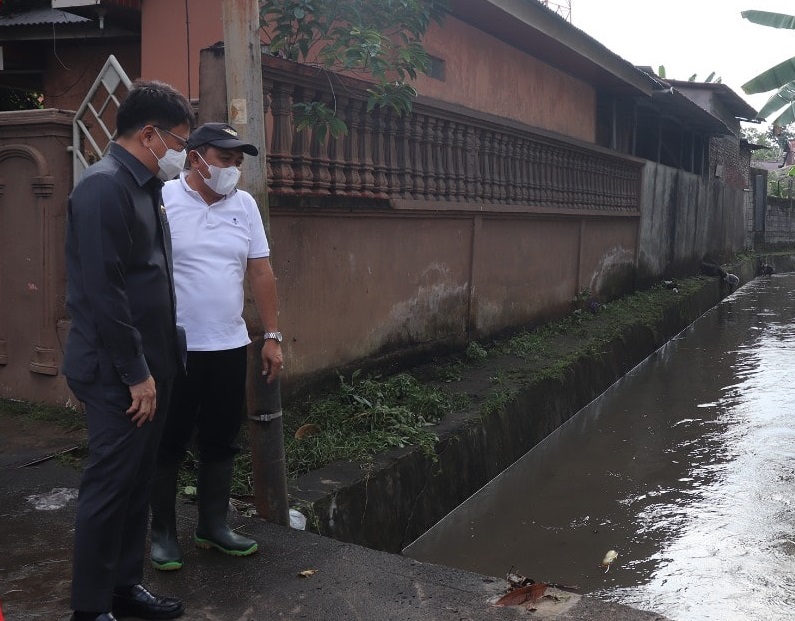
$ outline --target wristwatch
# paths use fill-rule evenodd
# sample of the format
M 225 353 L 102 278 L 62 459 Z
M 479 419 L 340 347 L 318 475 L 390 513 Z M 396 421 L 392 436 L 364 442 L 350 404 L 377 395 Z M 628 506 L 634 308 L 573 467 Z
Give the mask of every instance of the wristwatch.
M 280 343 L 284 340 L 281 332 L 266 332 L 263 336 L 263 340 L 268 340 L 272 339 Z

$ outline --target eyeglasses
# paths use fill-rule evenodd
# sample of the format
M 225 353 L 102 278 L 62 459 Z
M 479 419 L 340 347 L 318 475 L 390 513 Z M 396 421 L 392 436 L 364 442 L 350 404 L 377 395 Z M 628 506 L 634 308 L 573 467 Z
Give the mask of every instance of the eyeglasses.
M 187 148 L 188 141 L 184 138 L 164 128 L 157 126 L 152 126 L 156 129 L 164 132 L 168 134 L 180 142 L 181 147 L 179 151 L 185 150 L 186 146 Z

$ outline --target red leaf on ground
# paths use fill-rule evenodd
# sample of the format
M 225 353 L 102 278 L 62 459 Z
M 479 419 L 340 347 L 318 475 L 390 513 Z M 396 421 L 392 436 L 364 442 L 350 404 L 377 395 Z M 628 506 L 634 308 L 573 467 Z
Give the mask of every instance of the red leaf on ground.
M 541 598 L 544 594 L 548 585 L 542 582 L 539 582 L 515 589 L 507 593 L 498 600 L 494 605 L 505 606 L 514 606 L 521 605 L 527 602 L 534 602 Z

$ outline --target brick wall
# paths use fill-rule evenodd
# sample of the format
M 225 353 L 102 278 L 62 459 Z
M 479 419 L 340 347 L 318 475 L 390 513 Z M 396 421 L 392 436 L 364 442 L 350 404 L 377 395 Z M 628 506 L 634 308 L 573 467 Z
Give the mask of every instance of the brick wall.
M 735 189 L 742 190 L 750 186 L 749 176 L 750 152 L 746 155 L 741 153 L 740 140 L 735 135 L 728 136 L 714 137 L 710 139 L 710 151 L 709 174 L 711 178 L 717 177 L 723 180 L 726 185 Z

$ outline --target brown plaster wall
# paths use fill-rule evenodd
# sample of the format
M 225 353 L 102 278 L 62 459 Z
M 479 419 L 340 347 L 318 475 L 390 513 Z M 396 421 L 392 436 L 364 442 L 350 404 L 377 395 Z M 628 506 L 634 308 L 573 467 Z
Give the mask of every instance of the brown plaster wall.
M 587 290 L 600 293 L 602 297 L 610 299 L 634 287 L 635 267 L 638 250 L 638 220 L 626 218 L 583 219 L 581 233 L 579 284 L 577 288 L 577 293 Z
M 428 53 L 444 60 L 446 73 L 444 82 L 421 74 L 415 84 L 420 94 L 510 119 L 593 143 L 596 139 L 596 93 L 593 87 L 538 60 L 465 23 L 448 16 L 441 27 L 434 23 L 429 30 L 424 41 Z
M 465 341 L 468 305 L 469 251 L 471 244 L 471 223 L 468 219 L 404 216 L 396 214 L 304 214 L 271 212 L 272 260 L 278 283 L 281 309 L 280 324 L 288 338 L 285 344 L 290 361 L 290 373 L 299 375 L 347 364 L 358 359 L 437 341 Z
M 594 283 L 594 294 L 616 274 L 623 276 L 634 259 L 638 217 L 605 217 L 603 221 L 579 216 L 508 214 L 495 205 L 484 212 L 445 214 L 437 212 L 406 212 L 318 213 L 272 209 L 273 261 L 281 298 L 281 328 L 287 336 L 285 347 L 290 366 L 284 385 L 289 393 L 295 381 L 374 358 L 459 348 L 470 338 L 485 338 L 571 310 L 571 301 L 583 283 Z M 626 292 L 632 286 L 632 278 L 620 281 Z
M 58 42 L 57 58 L 50 47 L 44 77 L 45 107 L 76 111 L 110 55 L 115 55 L 125 72 L 133 80 L 139 77 L 141 72 L 140 46 L 137 41 L 122 41 L 116 40 L 111 43 L 92 40 L 88 41 L 72 42 L 63 40 Z
M 513 325 L 521 325 L 569 310 L 568 302 L 575 294 L 578 273 L 579 222 L 575 219 L 538 219 L 484 218 L 476 244 L 478 256 L 474 286 L 476 294 L 473 307 L 474 321 L 479 333 L 494 333 Z
M 55 110 L 42 110 L 27 112 L 0 112 L 0 396 L 54 403 L 66 403 L 70 396 L 64 380 L 58 373 L 65 334 L 65 270 L 63 249 L 66 198 L 71 180 L 71 156 L 65 151 L 71 136 L 71 115 Z

